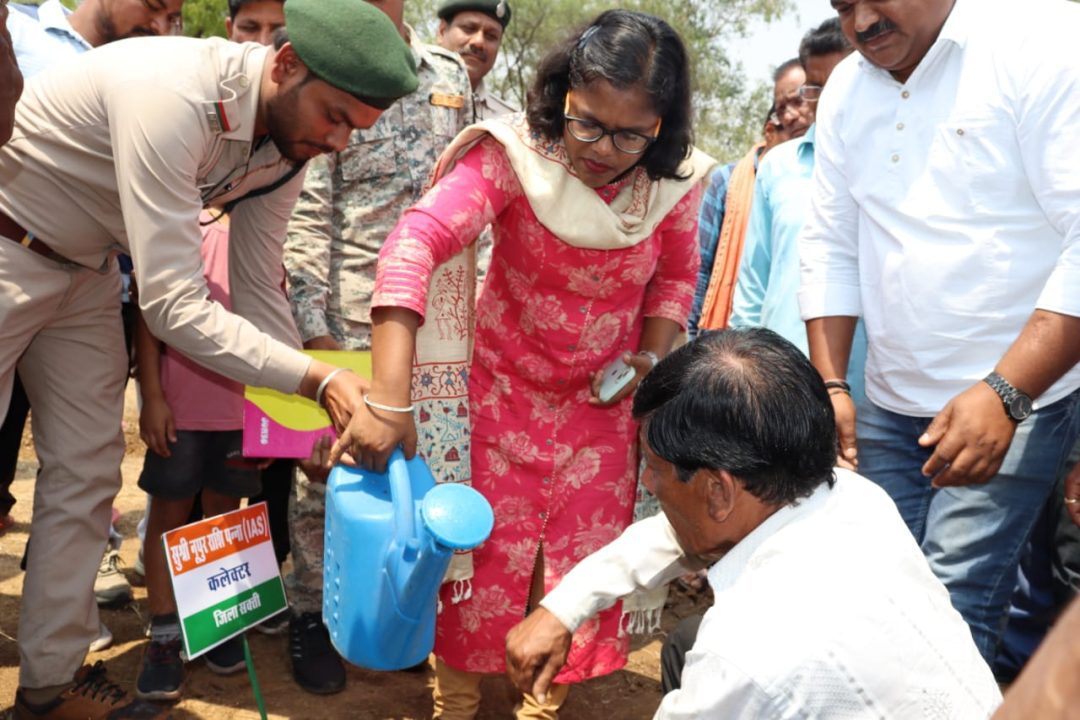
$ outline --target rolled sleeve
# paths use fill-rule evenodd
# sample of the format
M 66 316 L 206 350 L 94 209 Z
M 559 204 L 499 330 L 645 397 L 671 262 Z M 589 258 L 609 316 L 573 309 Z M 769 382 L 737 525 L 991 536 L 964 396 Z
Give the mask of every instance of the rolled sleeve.
M 1039 44 L 1038 55 L 1058 56 L 1038 64 L 1015 91 L 1018 98 L 1017 137 L 1025 172 L 1034 195 L 1052 228 L 1062 236 L 1062 250 L 1036 302 L 1036 308 L 1065 315 L 1080 316 L 1080 175 L 1080 145 L 1076 141 L 1076 123 L 1080 113 L 1080 71 L 1071 48 L 1071 41 L 1063 36 L 1076 26 L 1077 8 L 1068 6 L 1058 10 L 1073 15 L 1049 30 L 1057 37 L 1031 36 Z
M 858 205 L 850 192 L 843 161 L 844 150 L 841 135 L 841 118 L 828 101 L 837 95 L 828 93 L 828 88 L 820 104 L 815 133 L 815 165 L 812 181 L 810 214 L 799 240 L 799 250 L 801 279 L 799 297 L 800 312 L 803 320 L 834 316 L 862 316 L 860 282 L 858 264 Z
M 544 597 L 540 604 L 556 617 L 572 632 L 593 615 L 611 606 L 620 598 L 640 589 L 651 589 L 669 583 L 688 570 L 682 549 L 666 516 L 661 513 L 631 525 L 616 539 L 584 559 L 568 573 L 556 587 Z

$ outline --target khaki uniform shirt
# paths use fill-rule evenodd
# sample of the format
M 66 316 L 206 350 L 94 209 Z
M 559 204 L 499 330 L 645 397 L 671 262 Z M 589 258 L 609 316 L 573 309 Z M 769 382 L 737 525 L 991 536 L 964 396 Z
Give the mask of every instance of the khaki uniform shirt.
M 329 335 L 348 349 L 370 349 L 370 305 L 379 251 L 403 212 L 421 197 L 431 169 L 441 152 L 472 117 L 471 91 L 465 67 L 456 53 L 415 41 L 416 33 L 411 33 L 420 87 L 390 107 L 370 129 L 353 131 L 345 151 L 321 156 L 309 163 L 308 174 L 288 228 L 285 257 L 293 315 L 303 340 Z
M 474 123 L 518 112 L 517 108 L 500 98 L 488 92 L 482 79 L 473 93 L 475 110 Z
M 275 182 L 292 168 L 270 141 L 252 144 L 260 84 L 270 49 L 215 39 L 151 38 L 112 43 L 80 57 L 80 62 L 46 71 L 29 81 L 18 107 L 14 137 L 0 152 L 0 209 L 60 254 L 89 268 L 104 269 L 111 253 L 119 250 L 131 253 L 140 287 L 140 306 L 151 332 L 161 341 L 211 369 L 241 382 L 294 393 L 311 360 L 294 349 L 300 344 L 282 288 L 281 246 L 288 218 L 303 181 L 302 173 L 275 191 L 241 202 L 231 214 L 230 282 L 234 315 L 210 301 L 202 270 L 199 213 Z

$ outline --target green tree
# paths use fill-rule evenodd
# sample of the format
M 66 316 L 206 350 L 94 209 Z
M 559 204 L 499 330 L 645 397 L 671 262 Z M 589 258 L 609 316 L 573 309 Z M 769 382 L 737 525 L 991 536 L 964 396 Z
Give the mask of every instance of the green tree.
M 697 144 L 718 158 L 728 160 L 740 157 L 759 135 L 763 117 L 769 106 L 769 91 L 763 86 L 749 88 L 741 65 L 727 54 L 726 47 L 733 38 L 746 36 L 750 23 L 757 20 L 773 21 L 792 8 L 791 0 L 622 0 L 621 7 L 651 13 L 667 20 L 684 38 L 693 64 Z M 512 0 L 513 19 L 504 40 L 498 63 L 488 81 L 493 91 L 522 106 L 536 66 L 545 52 L 570 31 L 611 7 L 611 3 L 600 0 Z M 433 38 L 437 27 L 436 10 L 441 0 L 408 0 L 407 11 L 415 27 L 424 37 Z
M 185 0 L 183 8 L 184 35 L 195 37 L 225 36 L 224 20 L 228 13 L 227 0 Z

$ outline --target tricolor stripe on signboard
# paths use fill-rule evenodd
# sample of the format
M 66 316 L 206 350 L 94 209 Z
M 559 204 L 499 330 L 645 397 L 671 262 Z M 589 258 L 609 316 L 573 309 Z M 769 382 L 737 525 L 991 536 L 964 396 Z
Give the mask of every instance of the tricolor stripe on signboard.
M 162 535 L 182 627 L 186 654 L 193 658 L 286 608 L 287 604 L 271 539 L 265 502 L 183 527 Z

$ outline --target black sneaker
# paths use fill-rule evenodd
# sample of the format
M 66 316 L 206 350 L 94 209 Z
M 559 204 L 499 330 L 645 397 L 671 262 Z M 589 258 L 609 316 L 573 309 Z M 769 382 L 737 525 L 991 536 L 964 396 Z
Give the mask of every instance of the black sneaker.
M 331 644 L 328 632 L 322 622 L 321 613 L 304 613 L 291 619 L 289 623 L 290 649 L 294 679 L 302 689 L 315 694 L 331 694 L 339 692 L 344 689 L 346 676 L 343 663 Z
M 167 642 L 152 642 L 148 644 L 136 685 L 136 697 L 146 700 L 162 700 L 171 701 L 179 699 L 184 678 L 184 667 L 180 655 L 182 641 L 178 638 Z
M 242 671 L 246 665 L 244 655 L 242 640 L 239 636 L 231 639 L 207 652 L 205 656 L 207 668 L 218 675 L 229 675 Z

